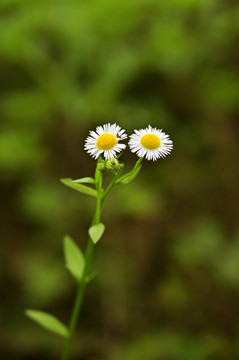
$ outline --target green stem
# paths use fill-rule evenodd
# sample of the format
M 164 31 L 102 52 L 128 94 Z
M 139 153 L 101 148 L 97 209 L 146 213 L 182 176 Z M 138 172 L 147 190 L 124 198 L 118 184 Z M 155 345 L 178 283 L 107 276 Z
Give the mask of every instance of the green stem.
M 82 303 L 85 292 L 86 286 L 86 280 L 90 267 L 94 249 L 94 245 L 90 237 L 89 239 L 85 255 L 85 263 L 82 278 L 79 285 L 71 317 L 69 328 L 69 334 L 66 341 L 62 356 L 62 360 L 68 360 L 70 355 L 72 342 L 81 308 Z M 102 192 L 102 173 L 96 168 L 95 176 L 97 193 L 97 201 L 96 210 L 92 221 L 92 225 L 97 225 L 100 221 L 102 206 L 105 200 L 109 193 L 113 188 L 124 176 L 120 180 L 119 178 L 122 168 L 118 173 L 104 192 Z M 137 162 L 134 167 L 129 174 L 133 172 L 140 164 L 143 158 L 140 158 Z M 101 159 L 100 157 L 97 162 L 100 163 Z M 128 174 L 124 175 L 128 177 Z
M 117 180 L 119 177 L 122 170 L 123 169 L 120 169 L 113 179 L 112 181 L 104 192 L 102 196 L 102 204 L 103 204 L 110 191 L 111 191 L 116 184 Z
M 72 313 L 69 328 L 69 334 L 66 341 L 62 356 L 62 360 L 68 360 L 70 355 L 71 348 L 72 342 L 76 327 L 81 307 L 86 287 L 86 278 L 88 274 L 92 258 L 93 257 L 94 245 L 90 237 L 89 239 L 85 255 L 85 264 L 81 281 L 80 281 Z M 96 209 L 92 222 L 92 225 L 97 225 L 100 221 L 101 212 L 102 204 L 102 195 L 101 191 L 102 179 L 102 174 L 99 179 L 98 186 L 97 202 Z

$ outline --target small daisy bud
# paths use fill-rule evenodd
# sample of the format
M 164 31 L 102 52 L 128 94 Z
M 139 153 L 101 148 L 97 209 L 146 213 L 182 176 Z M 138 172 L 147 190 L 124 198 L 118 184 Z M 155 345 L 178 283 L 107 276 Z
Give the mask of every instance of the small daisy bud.
M 105 162 L 100 162 L 97 166 L 97 167 L 100 172 L 104 172 L 105 170 Z
M 119 170 L 121 166 L 121 165 L 117 159 L 116 158 L 112 158 L 107 160 L 106 159 L 105 166 L 106 164 L 106 169 L 116 174 Z

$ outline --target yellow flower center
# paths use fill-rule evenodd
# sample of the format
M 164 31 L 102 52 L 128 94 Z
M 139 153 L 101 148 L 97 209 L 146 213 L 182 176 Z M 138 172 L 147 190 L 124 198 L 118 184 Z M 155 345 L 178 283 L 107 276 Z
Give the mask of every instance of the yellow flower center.
M 159 147 L 161 143 L 161 141 L 159 137 L 157 135 L 153 134 L 145 134 L 141 139 L 140 141 L 142 146 L 147 149 L 152 150 L 153 150 Z
M 109 150 L 113 148 L 116 145 L 117 141 L 116 137 L 112 134 L 110 133 L 106 133 L 101 135 L 100 135 L 98 139 L 97 138 L 96 146 L 101 150 Z

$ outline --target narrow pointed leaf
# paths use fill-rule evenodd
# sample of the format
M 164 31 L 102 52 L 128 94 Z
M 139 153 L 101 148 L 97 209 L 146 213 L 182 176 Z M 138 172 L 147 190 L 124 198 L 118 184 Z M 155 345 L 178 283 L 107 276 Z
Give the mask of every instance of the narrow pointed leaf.
M 95 184 L 95 180 L 93 178 L 89 177 L 84 177 L 84 178 L 73 180 L 74 183 L 86 183 Z
M 124 185 L 130 183 L 138 174 L 141 168 L 141 165 L 138 166 L 138 167 L 132 170 L 132 171 L 118 179 L 117 184 L 122 184 Z
M 71 273 L 77 280 L 81 280 L 83 273 L 85 262 L 84 256 L 79 248 L 75 243 L 70 236 L 66 235 L 64 238 L 64 247 L 65 263 L 67 268 Z
M 94 225 L 91 227 L 90 226 L 89 233 L 90 237 L 95 245 L 98 241 L 99 241 L 103 234 L 105 229 L 105 227 L 103 223 L 98 223 L 100 224 Z
M 63 324 L 57 319 L 53 316 L 44 312 L 33 310 L 25 310 L 25 315 L 34 321 L 39 325 L 46 329 L 64 337 L 68 337 L 68 330 L 64 324 Z
M 80 184 L 75 182 L 70 178 L 64 178 L 59 180 L 65 185 L 75 190 L 88 195 L 93 196 L 97 196 L 97 191 L 85 185 Z

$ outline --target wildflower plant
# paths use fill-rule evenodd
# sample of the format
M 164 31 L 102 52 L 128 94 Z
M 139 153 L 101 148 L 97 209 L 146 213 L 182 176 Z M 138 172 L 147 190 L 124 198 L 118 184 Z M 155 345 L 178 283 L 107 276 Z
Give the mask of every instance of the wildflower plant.
M 94 178 L 90 177 L 86 177 L 74 180 L 67 178 L 61 179 L 61 182 L 68 187 L 76 191 L 95 198 L 96 200 L 96 207 L 88 233 L 89 237 L 87 247 L 84 254 L 71 237 L 67 235 L 64 238 L 64 254 L 66 267 L 75 279 L 78 285 L 76 297 L 73 307 L 70 321 L 68 327 L 53 316 L 44 312 L 33 310 L 26 310 L 26 315 L 43 327 L 66 338 L 61 359 L 66 360 L 70 358 L 71 347 L 80 312 L 81 307 L 87 284 L 94 278 L 95 273 L 91 271 L 91 265 L 95 246 L 102 237 L 106 226 L 101 221 L 102 208 L 106 199 L 114 187 L 130 183 L 138 174 L 141 168 L 143 159 L 156 161 L 160 158 L 163 158 L 170 153 L 173 147 L 173 143 L 163 131 L 149 126 L 145 129 L 135 130 L 130 137 L 129 144 L 130 150 L 139 157 L 132 170 L 122 176 L 124 164 L 119 162 L 119 158 L 126 145 L 120 142 L 127 139 L 127 133 L 116 124 L 107 124 L 97 127 L 95 131 L 90 131 L 89 135 L 86 139 L 84 148 L 91 156 L 97 160 Z M 113 177 L 108 186 L 104 190 L 103 183 L 103 177 L 106 172 L 110 173 Z

